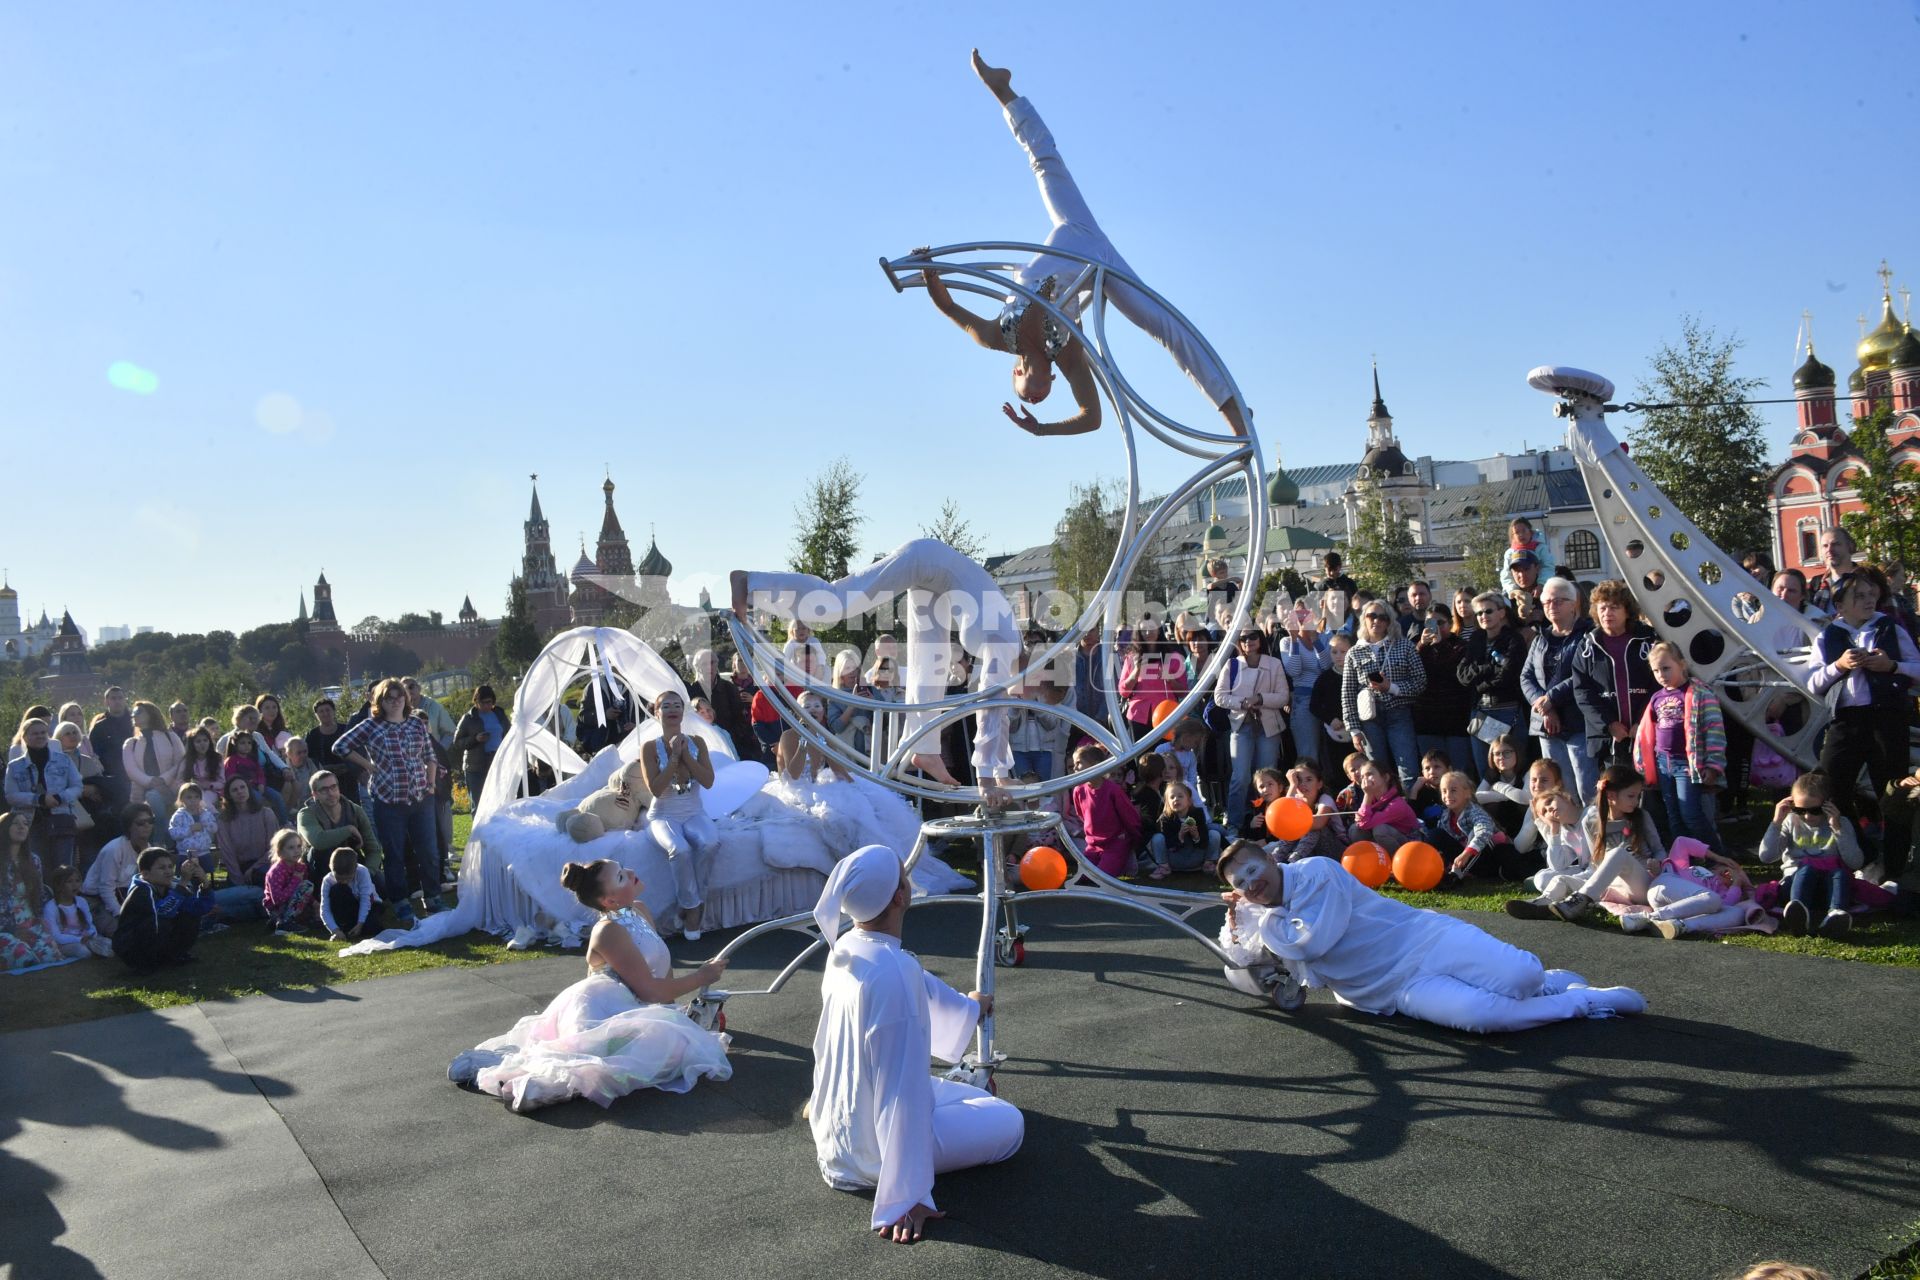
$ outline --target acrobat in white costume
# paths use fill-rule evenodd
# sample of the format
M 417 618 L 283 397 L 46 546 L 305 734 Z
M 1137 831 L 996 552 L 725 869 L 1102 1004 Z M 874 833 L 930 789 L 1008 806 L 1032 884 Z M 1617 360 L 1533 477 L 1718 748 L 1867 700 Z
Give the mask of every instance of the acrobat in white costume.
M 815 1072 L 808 1114 L 821 1175 L 835 1189 L 874 1189 L 871 1225 L 877 1231 L 895 1226 L 921 1206 L 934 1211 L 933 1185 L 936 1174 L 1007 1159 L 1019 1149 L 1025 1132 L 1020 1110 L 976 1087 L 928 1075 L 929 1058 L 959 1062 L 983 1013 L 982 1005 L 926 972 L 902 946 L 898 927 L 912 894 L 899 854 L 883 845 L 868 845 L 837 863 L 815 910 L 815 922 L 832 947 L 822 982 L 822 1011 L 814 1042 Z M 859 925 L 834 941 L 843 913 Z
M 1009 71 L 987 66 L 975 50 L 974 70 L 1002 103 L 1005 118 L 1036 176 L 1042 201 L 1052 225 L 1045 246 L 1080 256 L 1139 279 L 1098 223 L 1063 160 L 1053 137 L 1030 100 L 1012 93 Z M 937 307 L 983 344 L 1016 354 L 1016 386 L 1025 400 L 1036 401 L 1047 395 L 1050 374 L 1032 378 L 1033 368 L 1061 357 L 1072 338 L 1051 318 L 1028 315 L 1030 303 L 1018 295 L 1008 295 L 997 318 L 991 323 L 953 304 L 942 285 L 929 277 L 929 292 Z M 1245 419 L 1227 373 L 1181 318 L 1131 284 L 1110 279 L 1106 294 L 1125 317 L 1167 349 L 1179 366 L 1239 434 L 1245 435 Z M 1012 275 L 1015 282 L 1051 300 L 1075 323 L 1094 294 L 1088 264 L 1059 254 L 1038 254 Z M 1070 434 L 1097 428 L 1101 412 L 1091 376 L 1065 365 L 1080 412 L 1071 422 L 1049 426 L 1007 409 L 1008 416 L 1035 434 Z
M 935 539 L 915 539 L 861 571 L 831 584 L 813 575 L 785 572 L 749 572 L 744 575 L 745 594 L 752 607 L 822 627 L 873 611 L 897 596 L 905 595 L 907 627 L 905 701 L 908 706 L 938 701 L 946 695 L 952 653 L 948 635 L 957 630 L 961 646 L 977 658 L 973 688 L 987 690 L 1011 677 L 1019 656 L 1020 637 L 1009 602 L 986 570 L 964 554 Z M 977 729 L 972 764 L 982 778 L 1006 779 L 1012 770 L 1007 710 L 993 707 L 976 714 Z M 904 734 L 915 757 L 938 756 L 938 743 L 929 731 L 934 712 L 907 713 Z
M 1363 885 L 1333 859 L 1311 858 L 1279 868 L 1254 847 L 1231 855 L 1221 869 L 1242 899 L 1230 907 L 1221 935 L 1221 946 L 1243 963 L 1282 963 L 1307 986 L 1326 986 L 1339 1002 L 1372 1014 L 1399 1014 L 1480 1034 L 1522 1030 L 1565 1019 L 1642 1013 L 1647 1005 L 1642 995 L 1626 987 L 1593 988 L 1571 971 L 1545 969 L 1537 957 L 1452 917 L 1407 906 Z M 1265 995 L 1257 978 L 1245 970 L 1226 969 L 1229 984 L 1250 994 Z

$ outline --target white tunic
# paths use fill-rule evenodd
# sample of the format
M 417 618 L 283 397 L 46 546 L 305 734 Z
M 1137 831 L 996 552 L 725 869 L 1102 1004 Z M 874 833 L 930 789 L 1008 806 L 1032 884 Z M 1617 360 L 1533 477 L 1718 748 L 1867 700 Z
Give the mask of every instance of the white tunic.
M 1270 909 L 1242 903 L 1234 910 L 1244 939 L 1249 926 L 1272 955 L 1294 962 L 1310 986 L 1325 986 L 1343 1003 L 1371 1013 L 1392 1013 L 1406 987 L 1425 972 L 1428 955 L 1450 939 L 1468 947 L 1486 936 L 1469 924 L 1438 913 L 1414 908 L 1364 886 L 1336 860 L 1311 858 L 1287 864 L 1283 871 L 1283 902 Z
M 874 1188 L 873 1228 L 895 1223 L 919 1203 L 934 1208 L 934 1089 L 929 1060 L 959 1061 L 981 1016 L 977 1003 L 931 975 L 891 935 L 856 928 L 843 935 L 830 954 L 822 984 L 822 1012 L 813 1047 L 816 1060 L 810 1116 L 820 1170 L 828 1184 L 839 1189 Z

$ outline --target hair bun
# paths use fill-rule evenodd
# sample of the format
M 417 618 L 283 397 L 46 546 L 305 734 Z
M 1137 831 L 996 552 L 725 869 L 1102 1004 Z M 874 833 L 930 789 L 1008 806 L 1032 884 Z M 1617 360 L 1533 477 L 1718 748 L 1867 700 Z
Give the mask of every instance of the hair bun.
M 587 863 L 570 861 L 565 864 L 560 877 L 563 887 L 571 891 L 583 905 L 593 909 L 598 907 L 601 894 L 601 875 L 606 859 Z

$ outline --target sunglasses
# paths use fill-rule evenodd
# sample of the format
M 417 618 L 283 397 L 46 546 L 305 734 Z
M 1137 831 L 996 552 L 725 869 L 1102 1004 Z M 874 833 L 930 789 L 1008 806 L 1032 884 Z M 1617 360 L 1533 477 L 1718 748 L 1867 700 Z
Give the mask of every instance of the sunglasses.
M 1792 811 L 1795 815 L 1805 817 L 1819 816 L 1825 812 L 1825 806 L 1809 807 L 1794 806 Z
M 1492 609 L 1475 609 L 1472 614 L 1477 618 L 1482 618 L 1492 616 L 1499 611 Z

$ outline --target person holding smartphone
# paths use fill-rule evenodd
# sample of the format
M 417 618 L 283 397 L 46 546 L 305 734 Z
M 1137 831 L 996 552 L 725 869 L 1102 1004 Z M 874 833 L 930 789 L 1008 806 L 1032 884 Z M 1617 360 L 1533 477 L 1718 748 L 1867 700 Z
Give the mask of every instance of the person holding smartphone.
M 1839 585 L 1834 594 L 1835 618 L 1824 629 L 1809 653 L 1809 693 L 1822 698 L 1836 685 L 1841 685 L 1818 765 L 1827 778 L 1844 781 L 1833 798 L 1848 818 L 1861 817 L 1862 800 L 1853 782 L 1865 768 L 1875 796 L 1883 795 L 1908 773 L 1908 739 L 1916 680 L 1920 682 L 1920 653 L 1911 637 L 1892 617 L 1878 611 L 1886 593 L 1884 579 L 1870 566 L 1859 567 Z M 1881 873 L 1884 879 L 1898 880 L 1906 868 L 1911 840 L 1911 819 L 1906 805 L 1887 805 Z
M 1398 629 L 1391 607 L 1382 600 L 1368 601 L 1359 616 L 1357 641 L 1349 654 L 1342 679 L 1342 712 L 1349 732 L 1358 740 L 1365 740 L 1370 758 L 1397 771 L 1403 791 L 1411 792 L 1420 767 L 1412 714 L 1413 701 L 1426 690 L 1426 672 L 1414 647 Z

